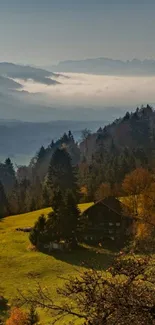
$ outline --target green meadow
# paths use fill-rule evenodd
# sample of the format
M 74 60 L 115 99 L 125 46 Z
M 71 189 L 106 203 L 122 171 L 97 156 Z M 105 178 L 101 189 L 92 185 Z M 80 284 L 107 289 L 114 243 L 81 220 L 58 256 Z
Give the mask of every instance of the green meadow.
M 52 294 L 53 299 L 57 300 L 56 288 L 63 285 L 64 280 L 62 278 L 68 278 L 78 273 L 82 268 L 92 266 L 104 269 L 110 265 L 114 255 L 114 253 L 103 248 L 99 248 L 84 246 L 81 245 L 78 250 L 71 252 L 55 252 L 51 255 L 46 254 L 36 251 L 31 250 L 31 246 L 29 240 L 29 234 L 17 231 L 16 228 L 21 227 L 27 227 L 32 226 L 37 219 L 42 214 L 46 215 L 52 210 L 48 208 L 20 215 L 12 216 L 5 218 L 0 221 L 0 258 L 1 286 L 4 296 L 8 299 L 10 304 L 14 304 L 14 300 L 18 295 L 18 290 L 25 292 L 30 288 L 32 290 L 36 285 L 36 281 L 42 284 L 42 286 L 48 286 Z M 94 203 L 90 203 L 88 204 L 82 204 L 78 206 L 82 212 Z M 42 318 L 48 320 L 48 316 L 44 314 Z M 85 261 L 86 266 L 82 266 Z

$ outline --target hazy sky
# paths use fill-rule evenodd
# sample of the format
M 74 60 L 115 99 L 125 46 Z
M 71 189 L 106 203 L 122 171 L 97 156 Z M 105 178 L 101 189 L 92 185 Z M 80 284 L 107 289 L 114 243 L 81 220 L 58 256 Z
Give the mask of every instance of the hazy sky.
M 70 59 L 81 59 L 91 57 L 105 57 L 125 59 L 131 59 L 135 57 L 142 59 L 145 58 L 155 58 L 155 21 L 154 17 L 155 11 L 155 0 L 0 0 L 0 61 L 11 61 L 19 63 L 42 65 L 49 65 L 56 61 Z

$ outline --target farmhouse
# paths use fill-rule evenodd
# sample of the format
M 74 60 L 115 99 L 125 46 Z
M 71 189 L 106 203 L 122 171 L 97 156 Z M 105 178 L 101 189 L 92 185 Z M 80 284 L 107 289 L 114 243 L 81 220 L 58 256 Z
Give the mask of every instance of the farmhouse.
M 97 202 L 92 206 L 85 210 L 81 217 L 80 232 L 80 239 L 86 241 L 91 241 L 101 243 L 108 239 L 120 242 L 124 241 L 131 234 L 132 230 L 133 219 L 127 215 L 126 210 L 127 212 L 126 206 L 120 202 L 117 198 L 113 197 L 108 197 L 104 199 Z

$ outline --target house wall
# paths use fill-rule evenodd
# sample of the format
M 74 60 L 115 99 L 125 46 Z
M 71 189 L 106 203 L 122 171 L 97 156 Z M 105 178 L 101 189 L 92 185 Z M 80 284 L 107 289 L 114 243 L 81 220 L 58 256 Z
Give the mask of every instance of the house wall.
M 131 226 L 132 222 L 132 219 L 120 215 L 107 207 L 100 202 L 95 205 L 89 209 L 84 213 L 85 225 L 84 227 L 82 236 L 84 240 L 89 241 L 101 241 L 107 238 L 110 238 L 114 240 L 123 240 L 123 238 L 127 235 L 127 231 L 130 232 L 129 230 Z

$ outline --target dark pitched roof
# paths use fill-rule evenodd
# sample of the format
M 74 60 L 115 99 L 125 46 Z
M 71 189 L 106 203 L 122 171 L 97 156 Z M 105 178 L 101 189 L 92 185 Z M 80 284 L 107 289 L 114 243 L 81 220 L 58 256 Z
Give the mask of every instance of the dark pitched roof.
M 95 206 L 99 204 L 102 204 L 110 210 L 123 217 L 123 216 L 130 217 L 126 212 L 127 212 L 127 208 L 125 204 L 123 204 L 120 200 L 113 196 L 109 196 L 94 203 L 95 204 L 91 206 L 82 213 L 84 214 L 86 213 Z
M 155 227 L 155 224 L 148 221 L 137 216 L 132 216 L 129 214 L 128 213 L 128 207 L 117 198 L 113 196 L 109 196 L 96 202 L 83 212 L 82 215 L 86 213 L 95 206 L 100 203 L 102 204 L 110 210 L 114 212 L 120 216 L 123 217 L 129 218 L 133 220 L 138 222 L 145 223 L 154 227 Z

